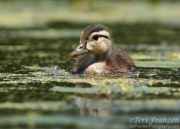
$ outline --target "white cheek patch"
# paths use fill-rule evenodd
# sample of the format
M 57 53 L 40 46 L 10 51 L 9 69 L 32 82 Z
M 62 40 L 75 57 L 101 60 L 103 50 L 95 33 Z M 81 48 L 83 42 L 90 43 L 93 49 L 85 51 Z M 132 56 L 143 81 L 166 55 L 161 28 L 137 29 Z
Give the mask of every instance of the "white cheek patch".
M 108 51 L 108 43 L 106 41 L 107 38 L 110 38 L 110 36 L 109 32 L 108 32 L 104 30 L 103 31 L 95 32 L 91 34 L 88 41 L 87 42 L 86 47 L 89 51 L 89 53 L 97 55 L 102 54 Z M 98 40 L 94 40 L 93 37 L 95 35 L 99 35 L 99 36 Z
M 92 50 L 96 47 L 96 43 L 92 41 L 88 42 L 87 41 L 86 47 L 88 50 Z

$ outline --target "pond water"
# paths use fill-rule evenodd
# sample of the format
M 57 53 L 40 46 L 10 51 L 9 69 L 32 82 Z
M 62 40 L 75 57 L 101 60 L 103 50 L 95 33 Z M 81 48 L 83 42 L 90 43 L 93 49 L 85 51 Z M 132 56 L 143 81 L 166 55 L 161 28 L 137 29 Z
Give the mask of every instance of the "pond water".
M 180 41 L 179 37 L 180 29 L 167 26 L 148 24 L 133 24 L 129 25 L 123 24 L 111 24 L 107 25 L 111 30 L 114 41 L 123 49 L 131 55 L 139 69 L 139 73 L 130 77 L 115 78 L 111 77 L 96 77 L 74 76 L 68 73 L 72 66 L 74 60 L 69 57 L 69 53 L 75 48 L 79 41 L 79 37 L 83 28 L 87 26 L 86 24 L 78 24 L 55 22 L 51 22 L 44 28 L 0 28 L 0 91 L 1 95 L 0 100 L 0 128 L 51 128 L 58 129 L 65 128 L 82 129 L 86 128 L 93 129 L 103 129 L 138 128 L 138 125 L 148 125 L 149 128 L 159 128 L 155 125 L 167 125 L 173 128 L 179 128 L 180 124 L 180 64 Z M 173 119 L 173 122 L 167 121 L 163 123 L 162 119 Z

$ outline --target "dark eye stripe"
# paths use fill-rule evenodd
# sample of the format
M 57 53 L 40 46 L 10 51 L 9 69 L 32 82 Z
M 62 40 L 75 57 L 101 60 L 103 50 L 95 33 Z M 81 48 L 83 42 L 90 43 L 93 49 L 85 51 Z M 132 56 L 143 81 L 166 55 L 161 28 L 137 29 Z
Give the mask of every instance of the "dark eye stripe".
M 103 37 L 109 39 L 109 37 L 104 35 L 99 35 L 99 37 Z

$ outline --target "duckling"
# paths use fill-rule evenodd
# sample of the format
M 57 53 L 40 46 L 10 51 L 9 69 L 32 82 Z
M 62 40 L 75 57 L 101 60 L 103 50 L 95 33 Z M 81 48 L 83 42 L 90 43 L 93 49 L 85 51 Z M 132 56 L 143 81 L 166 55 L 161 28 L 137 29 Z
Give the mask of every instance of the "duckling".
M 71 57 L 76 58 L 76 62 L 73 67 L 70 71 L 73 74 L 88 74 L 92 75 L 97 74 L 122 74 L 130 72 L 137 72 L 137 69 L 132 60 L 126 53 L 116 47 L 113 42 L 110 35 L 109 29 L 103 25 L 97 24 L 95 25 L 91 25 L 84 29 L 84 30 L 81 35 L 80 39 L 80 43 L 75 50 L 73 50 L 70 54 Z

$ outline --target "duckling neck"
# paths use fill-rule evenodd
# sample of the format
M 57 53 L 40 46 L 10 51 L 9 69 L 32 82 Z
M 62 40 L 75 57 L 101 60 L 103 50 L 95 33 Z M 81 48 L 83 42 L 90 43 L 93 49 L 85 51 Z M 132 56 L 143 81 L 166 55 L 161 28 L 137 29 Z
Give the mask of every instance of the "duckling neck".
M 110 57 L 111 53 L 111 51 L 109 51 L 100 55 L 95 55 L 94 57 L 94 61 L 97 62 L 105 61 Z

